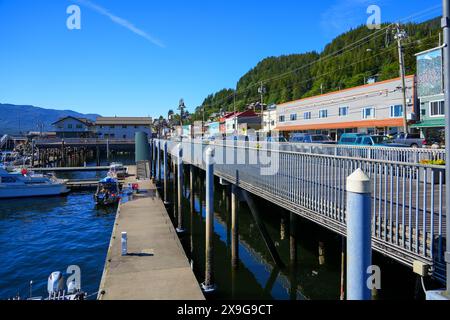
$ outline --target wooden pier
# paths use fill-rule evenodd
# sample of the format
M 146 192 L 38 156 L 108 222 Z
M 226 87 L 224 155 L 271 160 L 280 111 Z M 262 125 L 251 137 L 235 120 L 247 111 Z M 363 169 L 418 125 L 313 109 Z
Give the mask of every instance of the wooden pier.
M 99 290 L 98 300 L 203 300 L 204 297 L 163 203 L 159 196 L 155 186 L 150 180 L 137 180 L 133 175 L 125 180 L 126 183 L 138 183 L 140 192 L 129 199 L 125 199 L 120 203 L 117 214 Z M 128 232 L 128 254 L 124 256 L 121 255 L 121 232 Z M 129 167 L 129 173 L 136 174 L 136 167 Z

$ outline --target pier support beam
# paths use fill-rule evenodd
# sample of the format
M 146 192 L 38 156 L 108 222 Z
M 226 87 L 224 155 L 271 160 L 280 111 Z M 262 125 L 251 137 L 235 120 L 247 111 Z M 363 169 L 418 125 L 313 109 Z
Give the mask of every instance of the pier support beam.
M 158 140 L 158 151 L 157 155 L 158 171 L 158 182 L 161 182 L 162 178 L 161 180 L 161 140 Z
M 108 166 L 110 163 L 110 150 L 109 139 L 107 139 L 106 142 L 106 146 L 107 160 Z
M 195 201 L 194 188 L 194 184 L 195 176 L 194 178 L 195 173 L 195 169 L 193 165 L 189 165 L 190 173 L 189 178 L 190 200 L 190 210 L 191 216 L 195 211 Z
M 96 162 L 97 166 L 100 166 L 100 150 L 99 146 L 96 146 Z
M 164 153 L 163 158 L 164 166 L 163 168 L 164 172 L 164 203 L 165 205 L 169 204 L 168 199 L 168 158 L 167 141 L 165 141 L 164 144 Z
M 205 293 L 211 292 L 215 290 L 214 277 L 213 271 L 214 251 L 213 245 L 214 225 L 214 156 L 212 148 L 207 148 L 205 152 L 206 152 L 206 199 L 206 234 L 205 255 L 206 259 L 205 264 L 205 280 L 202 284 L 202 288 Z
M 184 227 L 183 226 L 183 211 L 182 206 L 183 184 L 183 151 L 181 143 L 178 145 L 177 152 L 178 152 L 177 157 L 177 174 L 178 188 L 177 192 L 178 206 L 178 224 L 177 229 L 176 229 L 178 233 L 184 233 L 185 231 Z
M 259 215 L 257 207 L 254 201 L 252 196 L 245 190 L 240 189 L 242 190 L 242 194 L 248 205 L 253 216 L 257 226 L 263 239 L 268 250 L 272 258 L 278 267 L 281 269 L 285 266 L 281 259 L 271 238 L 265 227 L 265 226 Z
M 232 260 L 231 258 L 232 268 L 237 269 L 239 264 L 239 234 L 238 211 L 238 207 L 237 209 L 238 201 L 238 188 L 236 185 L 232 185 L 231 188 L 231 252 Z
M 368 274 L 367 272 L 372 260 L 371 253 L 371 181 L 361 169 L 358 169 L 347 178 L 347 275 L 347 300 L 371 300 L 371 290 L 367 284 Z

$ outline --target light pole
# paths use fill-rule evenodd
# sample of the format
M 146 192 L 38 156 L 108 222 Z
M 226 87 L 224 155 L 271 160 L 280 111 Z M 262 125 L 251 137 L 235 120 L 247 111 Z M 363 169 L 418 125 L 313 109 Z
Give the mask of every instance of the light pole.
M 405 31 L 401 29 L 399 24 L 396 25 L 396 30 L 395 39 L 397 40 L 398 48 L 399 61 L 400 75 L 402 83 L 403 105 L 403 111 L 404 129 L 404 133 L 407 134 L 408 133 L 407 112 L 406 86 L 405 73 L 404 55 L 403 52 L 402 40 L 407 38 L 407 35 Z
M 178 108 L 180 111 L 180 139 L 182 142 L 183 134 L 183 115 L 185 107 L 184 100 L 185 99 L 180 99 L 179 103 L 179 107 Z
M 450 0 L 443 0 L 443 17 L 441 22 L 443 31 L 443 41 L 444 45 L 443 52 L 444 88 L 445 102 L 445 138 L 446 160 L 446 182 L 450 181 L 450 68 L 450 14 Z M 446 205 L 446 219 L 447 223 L 446 228 L 446 253 L 445 251 L 446 271 L 447 275 L 446 280 L 447 295 L 450 295 L 450 227 L 448 223 L 450 216 L 450 205 Z M 450 188 L 446 188 L 445 194 L 446 196 L 446 203 L 450 203 Z

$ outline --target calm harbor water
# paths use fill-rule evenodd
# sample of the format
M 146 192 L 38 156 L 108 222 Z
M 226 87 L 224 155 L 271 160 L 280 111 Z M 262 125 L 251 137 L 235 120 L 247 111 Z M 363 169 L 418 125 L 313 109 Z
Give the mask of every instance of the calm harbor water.
M 29 298 L 29 282 L 33 279 L 33 296 L 46 296 L 47 279 L 52 271 L 61 271 L 64 275 L 69 265 L 78 265 L 81 270 L 81 288 L 89 294 L 93 294 L 98 290 L 115 217 L 116 208 L 100 209 L 96 207 L 93 200 L 92 191 L 73 192 L 66 196 L 20 199 L 0 200 L 0 257 L 0 299 L 7 299 L 19 294 L 24 298 Z M 69 175 L 80 179 L 105 176 L 105 172 L 86 172 Z
M 288 212 L 260 198 L 255 199 L 262 219 L 286 267 L 280 270 L 272 260 L 250 211 L 244 202 L 239 202 L 239 267 L 236 271 L 231 268 L 231 217 L 227 202 L 228 192 L 216 182 L 215 191 L 214 247 L 214 271 L 217 291 L 207 299 L 339 299 L 340 291 L 341 253 L 341 237 L 304 219 L 299 219 L 297 225 L 297 241 L 298 261 L 296 267 L 289 267 L 289 216 Z M 69 265 L 78 265 L 81 269 L 82 288 L 90 294 L 97 292 L 100 282 L 114 221 L 116 208 L 100 209 L 95 207 L 91 191 L 72 193 L 64 197 L 0 200 L 0 279 L 0 299 L 12 297 L 18 293 L 23 297 L 29 297 L 29 281 L 33 280 L 33 295 L 46 295 L 47 278 L 52 271 L 60 270 L 64 273 Z M 204 281 L 205 213 L 204 174 L 198 170 L 194 188 L 195 201 L 192 215 L 189 198 L 189 174 L 185 176 L 185 186 L 182 204 L 186 231 L 181 240 L 199 283 Z M 382 268 L 382 289 L 378 293 L 378 299 L 415 299 L 417 281 L 410 269 L 374 253 L 373 262 Z M 177 221 L 175 196 L 172 180 L 169 185 L 169 200 L 168 211 L 173 221 Z M 84 172 L 59 175 L 65 178 L 102 178 L 106 172 Z

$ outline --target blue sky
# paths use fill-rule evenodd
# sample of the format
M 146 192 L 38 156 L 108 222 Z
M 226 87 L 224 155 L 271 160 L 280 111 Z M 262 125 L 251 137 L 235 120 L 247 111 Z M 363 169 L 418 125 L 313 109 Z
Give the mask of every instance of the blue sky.
M 320 51 L 333 37 L 367 21 L 367 7 L 372 4 L 380 5 L 383 22 L 398 20 L 434 7 L 413 20 L 423 21 L 440 14 L 441 0 L 329 0 L 311 1 L 289 0 L 163 0 L 0 0 L 0 103 L 27 104 L 56 109 L 72 109 L 79 112 L 123 116 L 157 116 L 177 107 L 179 99 L 183 97 L 189 110 L 194 110 L 208 94 L 226 87 L 234 87 L 238 79 L 265 57 L 316 50 Z M 70 30 L 66 27 L 67 7 L 74 4 L 81 8 L 81 30 Z

